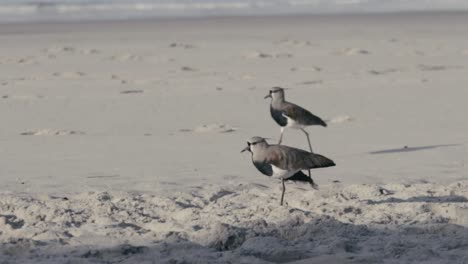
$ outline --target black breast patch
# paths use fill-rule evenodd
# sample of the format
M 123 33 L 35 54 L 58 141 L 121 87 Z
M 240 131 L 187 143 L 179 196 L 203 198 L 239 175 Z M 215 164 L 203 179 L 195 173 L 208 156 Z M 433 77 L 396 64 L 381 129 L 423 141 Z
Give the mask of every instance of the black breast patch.
M 283 112 L 280 110 L 274 109 L 271 105 L 270 107 L 270 112 L 272 117 L 276 122 L 279 125 L 283 127 L 287 125 L 287 117 L 286 119 L 283 115 Z
M 273 170 L 271 165 L 267 163 L 261 162 L 257 162 L 253 161 L 254 166 L 263 174 L 268 176 L 272 176 L 273 174 Z

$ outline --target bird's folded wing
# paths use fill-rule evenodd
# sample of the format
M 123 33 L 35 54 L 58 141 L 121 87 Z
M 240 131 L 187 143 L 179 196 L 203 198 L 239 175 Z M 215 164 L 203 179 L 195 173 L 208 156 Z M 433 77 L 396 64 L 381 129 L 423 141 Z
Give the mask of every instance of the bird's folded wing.
M 302 150 L 280 145 L 270 146 L 270 147 L 265 160 L 266 162 L 284 170 L 301 170 L 334 166 L 336 164 L 331 160 L 321 155 L 317 154 L 310 153 Z
M 311 154 L 313 153 L 309 154 L 307 158 L 304 159 L 305 165 L 309 168 L 321 168 L 335 166 L 336 164 L 330 159 L 326 157 L 319 154 Z
M 290 103 L 286 102 L 281 109 L 284 115 L 302 124 L 309 125 L 316 125 L 327 126 L 327 124 L 319 117 L 313 114 L 307 110 L 297 105 Z

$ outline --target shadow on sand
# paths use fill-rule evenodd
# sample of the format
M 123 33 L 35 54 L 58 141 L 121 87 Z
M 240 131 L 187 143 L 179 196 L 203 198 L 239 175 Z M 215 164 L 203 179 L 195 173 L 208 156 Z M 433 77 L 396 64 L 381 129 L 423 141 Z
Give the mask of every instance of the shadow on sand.
M 426 150 L 431 149 L 439 148 L 452 147 L 459 146 L 462 144 L 441 144 L 437 145 L 431 145 L 415 147 L 410 147 L 406 146 L 401 148 L 392 149 L 388 149 L 376 151 L 369 152 L 369 154 L 390 154 L 395 153 L 410 152 Z
M 453 195 L 450 195 L 446 196 L 421 196 L 413 197 L 406 199 L 394 198 L 392 197 L 385 200 L 377 201 L 367 200 L 368 205 L 369 204 L 375 204 L 396 203 L 461 203 L 468 202 L 467 198 L 463 196 Z

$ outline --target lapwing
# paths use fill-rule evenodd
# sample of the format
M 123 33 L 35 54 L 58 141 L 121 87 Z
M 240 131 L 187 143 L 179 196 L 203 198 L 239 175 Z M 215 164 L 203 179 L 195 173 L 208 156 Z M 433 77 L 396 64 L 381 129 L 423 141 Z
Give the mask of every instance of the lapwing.
M 282 191 L 280 205 L 283 205 L 283 201 L 285 190 L 285 180 L 308 182 L 317 190 L 317 186 L 310 176 L 310 169 L 321 168 L 335 166 L 334 162 L 328 158 L 318 154 L 308 152 L 303 150 L 282 145 L 270 145 L 263 137 L 253 137 L 247 141 L 247 146 L 241 152 L 247 151 L 251 152 L 252 160 L 255 167 L 264 175 L 281 179 L 282 183 Z M 309 176 L 305 175 L 301 170 L 308 170 Z
M 278 87 L 273 87 L 265 98 L 271 98 L 270 111 L 272 117 L 280 127 L 281 131 L 280 138 L 278 144 L 282 144 L 283 135 L 285 128 L 292 128 L 301 130 L 306 136 L 308 141 L 309 147 L 311 152 L 313 152 L 308 133 L 304 128 L 308 126 L 317 125 L 321 126 L 326 127 L 327 125 L 321 118 L 313 114 L 307 110 L 295 104 L 285 101 L 285 95 L 284 88 Z

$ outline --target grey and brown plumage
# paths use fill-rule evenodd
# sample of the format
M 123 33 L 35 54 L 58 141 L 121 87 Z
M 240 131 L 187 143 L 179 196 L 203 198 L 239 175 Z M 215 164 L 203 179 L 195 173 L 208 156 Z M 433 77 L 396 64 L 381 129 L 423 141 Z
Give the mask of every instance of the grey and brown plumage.
M 312 153 L 312 147 L 310 141 L 308 132 L 304 128 L 308 126 L 318 125 L 321 126 L 326 127 L 327 125 L 321 118 L 313 114 L 307 110 L 295 104 L 286 101 L 285 98 L 284 88 L 278 87 L 273 87 L 265 98 L 271 98 L 270 111 L 272 117 L 281 128 L 281 132 L 280 137 L 278 144 L 281 144 L 285 127 L 286 128 L 290 128 L 299 129 L 304 132 L 307 138 L 310 150 Z
M 264 175 L 281 179 L 283 187 L 280 204 L 282 205 L 284 196 L 285 188 L 284 182 L 289 180 L 292 181 L 301 181 L 310 183 L 314 188 L 318 188 L 310 176 L 310 169 L 321 168 L 335 166 L 334 162 L 328 158 L 319 154 L 312 153 L 299 149 L 281 145 L 269 145 L 264 138 L 258 137 L 253 137 L 247 141 L 247 147 L 240 152 L 249 151 L 252 155 L 252 161 L 255 167 Z M 301 170 L 306 170 L 309 172 L 309 176 L 304 175 Z

